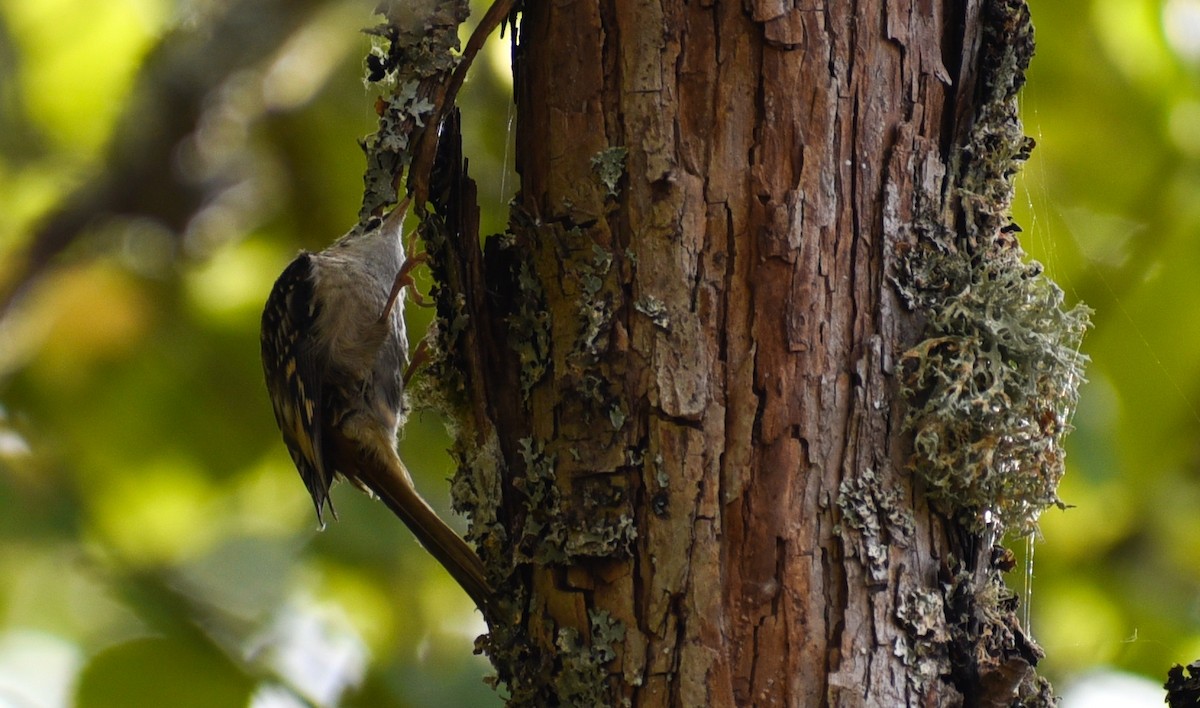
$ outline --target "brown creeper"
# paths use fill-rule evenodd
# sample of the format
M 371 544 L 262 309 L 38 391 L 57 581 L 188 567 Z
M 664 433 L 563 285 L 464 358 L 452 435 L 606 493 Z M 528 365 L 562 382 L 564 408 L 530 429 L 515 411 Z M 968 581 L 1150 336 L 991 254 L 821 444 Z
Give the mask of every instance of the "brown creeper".
M 401 285 L 407 278 L 401 226 L 405 209 L 400 206 L 385 220 L 374 218 L 357 226 L 319 253 L 301 252 L 279 276 L 267 301 L 262 318 L 261 344 L 265 378 L 277 421 L 292 458 L 314 502 L 319 522 L 326 506 L 337 518 L 328 491 L 339 474 L 370 494 L 380 497 L 487 614 L 491 596 L 479 558 L 418 494 L 396 450 L 397 433 L 406 414 L 402 375 L 408 359 Z

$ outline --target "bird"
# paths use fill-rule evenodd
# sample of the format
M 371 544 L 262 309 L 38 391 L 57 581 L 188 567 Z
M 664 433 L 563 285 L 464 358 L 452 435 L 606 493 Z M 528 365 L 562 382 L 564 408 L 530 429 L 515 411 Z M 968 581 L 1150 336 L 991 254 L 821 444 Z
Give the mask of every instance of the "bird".
M 406 257 L 403 241 L 404 202 L 384 218 L 370 215 L 321 252 L 301 251 L 276 279 L 262 314 L 261 349 L 265 380 L 277 423 L 291 457 L 313 500 L 321 529 L 325 527 L 324 510 L 337 517 L 330 495 L 330 486 L 340 476 L 386 504 L 487 615 L 493 598 L 481 560 L 466 542 L 421 498 L 397 449 L 397 436 L 407 414 L 403 374 L 409 357 L 403 313 L 405 289 L 413 283 L 409 272 L 416 259 Z

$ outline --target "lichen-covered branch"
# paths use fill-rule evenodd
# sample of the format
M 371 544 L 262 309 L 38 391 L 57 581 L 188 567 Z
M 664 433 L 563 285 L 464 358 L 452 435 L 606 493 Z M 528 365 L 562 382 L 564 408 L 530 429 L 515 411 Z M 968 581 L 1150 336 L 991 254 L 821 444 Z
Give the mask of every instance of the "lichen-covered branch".
M 364 196 L 359 218 L 364 220 L 397 201 L 397 188 L 402 172 L 412 163 L 415 149 L 427 128 L 437 129 L 434 119 L 441 108 L 436 101 L 458 65 L 458 27 L 470 14 L 467 0 L 387 0 L 376 9 L 384 19 L 368 31 L 376 40 L 366 61 L 367 81 L 378 86 L 384 92 L 375 105 L 380 120 L 377 131 L 362 141 L 368 164 L 364 177 Z

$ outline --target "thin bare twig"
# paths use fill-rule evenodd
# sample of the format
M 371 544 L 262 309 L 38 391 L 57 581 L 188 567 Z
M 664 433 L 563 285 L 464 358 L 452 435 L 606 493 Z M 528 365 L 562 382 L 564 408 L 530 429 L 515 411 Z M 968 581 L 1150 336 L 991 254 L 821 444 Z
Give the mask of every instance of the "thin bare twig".
M 439 87 L 433 101 L 435 107 L 426 124 L 431 127 L 422 133 L 409 168 L 409 194 L 413 197 L 414 208 L 422 210 L 428 198 L 429 180 L 439 135 L 438 127 L 449 109 L 454 104 L 457 93 L 464 81 L 466 73 L 489 36 L 505 18 L 509 17 L 518 0 L 495 0 L 483 17 L 466 44 L 462 58 L 448 82 Z

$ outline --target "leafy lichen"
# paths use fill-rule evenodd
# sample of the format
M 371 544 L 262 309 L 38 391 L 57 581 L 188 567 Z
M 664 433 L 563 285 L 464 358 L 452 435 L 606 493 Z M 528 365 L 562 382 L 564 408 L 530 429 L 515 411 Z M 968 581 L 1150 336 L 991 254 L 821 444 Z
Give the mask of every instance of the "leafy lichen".
M 867 569 L 873 585 L 886 585 L 888 578 L 889 549 L 892 545 L 907 546 L 914 530 L 912 514 L 895 491 L 882 484 L 876 472 L 868 467 L 860 473 L 846 478 L 840 483 L 837 504 L 842 514 L 842 525 L 858 531 L 856 538 L 848 541 L 854 543 L 861 560 Z
M 613 197 L 617 196 L 619 192 L 618 185 L 621 178 L 625 171 L 625 163 L 628 152 L 626 148 L 617 146 L 603 149 L 591 158 L 591 165 L 601 183 L 605 186 L 608 196 Z
M 523 260 L 517 270 L 517 294 L 515 298 L 515 311 L 507 318 L 508 332 L 508 344 L 517 354 L 520 366 L 521 391 L 527 401 L 531 390 L 546 374 L 549 364 L 550 336 L 550 315 L 545 306 L 545 293 L 529 262 Z
M 505 581 L 514 568 L 513 558 L 506 551 L 508 535 L 507 529 L 499 518 L 495 500 L 499 498 L 507 472 L 494 429 L 481 445 L 469 445 L 465 435 L 452 435 L 456 441 L 451 453 L 457 464 L 451 487 L 454 510 L 470 519 L 468 538 L 475 541 L 479 554 L 489 569 L 493 581 Z
M 362 221 L 396 201 L 398 177 L 412 160 L 412 148 L 426 124 L 426 119 L 435 107 L 431 100 L 434 90 L 450 76 L 459 61 L 458 26 L 469 16 L 469 3 L 465 0 L 439 0 L 423 3 L 386 0 L 375 11 L 385 19 L 365 32 L 373 37 L 372 48 L 366 59 L 366 83 L 382 90 L 385 94 L 377 101 L 378 129 L 360 142 L 368 160 L 364 176 L 364 200 L 359 214 Z
M 483 640 L 481 646 L 491 656 L 500 673 L 492 682 L 506 684 L 511 692 L 506 705 L 513 707 L 559 706 L 585 708 L 596 706 L 615 705 L 616 679 L 607 668 L 619 655 L 626 632 L 624 624 L 603 609 L 590 609 L 588 613 L 588 626 L 582 630 L 570 627 L 556 627 L 547 619 L 530 619 L 541 626 L 535 634 L 553 638 L 553 651 L 549 651 L 532 640 L 531 635 L 515 624 L 496 627 L 491 635 Z
M 945 646 L 949 651 L 950 673 L 956 684 L 975 705 L 1007 705 L 1024 708 L 1057 706 L 1050 684 L 1036 673 L 1035 668 L 1045 653 L 1021 627 L 1016 615 L 1017 598 L 994 570 L 981 575 L 958 564 L 942 581 L 941 601 L 944 606 L 948 636 Z
M 1087 358 L 1079 350 L 1090 312 L 1084 305 L 1065 310 L 1063 292 L 1045 276 L 1039 263 L 1028 261 L 1017 240 L 1018 227 L 1009 218 L 1014 176 L 1032 148 L 1032 141 L 1023 134 L 1015 100 L 1034 47 L 1027 6 L 1015 0 L 985 2 L 984 39 L 979 68 L 979 107 L 967 132 L 965 145 L 953 161 L 949 204 L 929 207 L 915 225 L 916 241 L 901 244 L 897 284 L 904 299 L 927 322 L 923 339 L 900 358 L 900 390 L 910 407 L 904 423 L 914 434 L 913 466 L 940 507 L 969 528 L 980 530 L 990 522 L 1023 535 L 1031 533 L 1042 510 L 1060 503 L 1056 490 L 1064 471 L 1063 439 L 1069 431 Z
M 521 455 L 524 462 L 524 474 L 514 481 L 514 488 L 523 494 L 525 511 L 523 527 L 515 540 L 516 558 L 517 562 L 533 562 L 541 565 L 566 562 L 566 528 L 562 520 L 561 497 L 557 488 L 555 471 L 556 457 L 546 453 L 544 443 L 531 437 L 519 441 Z
M 590 625 L 590 641 L 585 641 L 580 632 L 571 628 L 559 628 L 556 643 L 563 669 L 555 676 L 556 693 L 561 705 L 587 707 L 613 704 L 612 678 L 605 667 L 617 657 L 618 648 L 625 636 L 625 626 L 604 610 L 593 609 L 588 612 Z
M 924 690 L 927 685 L 950 672 L 950 659 L 947 644 L 949 637 L 946 627 L 944 604 L 940 592 L 917 588 L 901 595 L 895 609 L 896 620 L 905 631 L 904 635 L 898 636 L 893 651 L 912 670 L 908 675 L 918 690 Z
M 635 310 L 649 317 L 653 324 L 660 329 L 666 331 L 670 329 L 671 322 L 669 314 L 665 305 L 660 299 L 652 295 L 647 295 L 635 301 L 634 306 Z
M 516 550 L 515 561 L 541 565 L 566 564 L 581 558 L 609 558 L 628 555 L 637 534 L 633 517 L 622 511 L 628 507 L 625 490 L 612 482 L 611 475 L 595 475 L 574 480 L 575 491 L 566 498 L 560 490 L 557 472 L 557 456 L 546 451 L 544 443 L 531 437 L 519 441 L 521 455 L 524 461 L 524 474 L 513 479 L 513 487 L 523 495 L 524 522 L 515 544 Z
M 1088 323 L 1088 310 L 1081 306 L 1064 311 L 1062 291 L 1041 274 L 1040 264 L 1023 261 L 1019 246 L 990 249 L 979 258 L 967 259 L 958 253 L 926 248 L 907 262 L 913 282 L 924 285 L 902 289 L 911 302 L 927 314 L 927 337 L 901 357 L 901 391 L 911 405 L 905 421 L 914 434 L 915 465 L 934 498 L 950 508 L 966 512 L 968 525 L 978 528 L 988 511 L 1005 527 L 1023 534 L 1031 531 L 1041 510 L 1060 503 L 1056 490 L 1064 470 L 1063 438 L 1069 431 L 1086 360 L 1078 346 Z
M 585 368 L 595 364 L 603 353 L 603 343 L 611 325 L 613 310 L 613 299 L 609 291 L 609 276 L 612 269 L 613 255 L 598 244 L 592 243 L 590 257 L 577 258 L 568 272 L 578 281 L 579 294 L 577 315 L 582 327 L 572 353 L 573 364 Z M 582 240 L 584 235 L 575 228 L 568 236 Z

